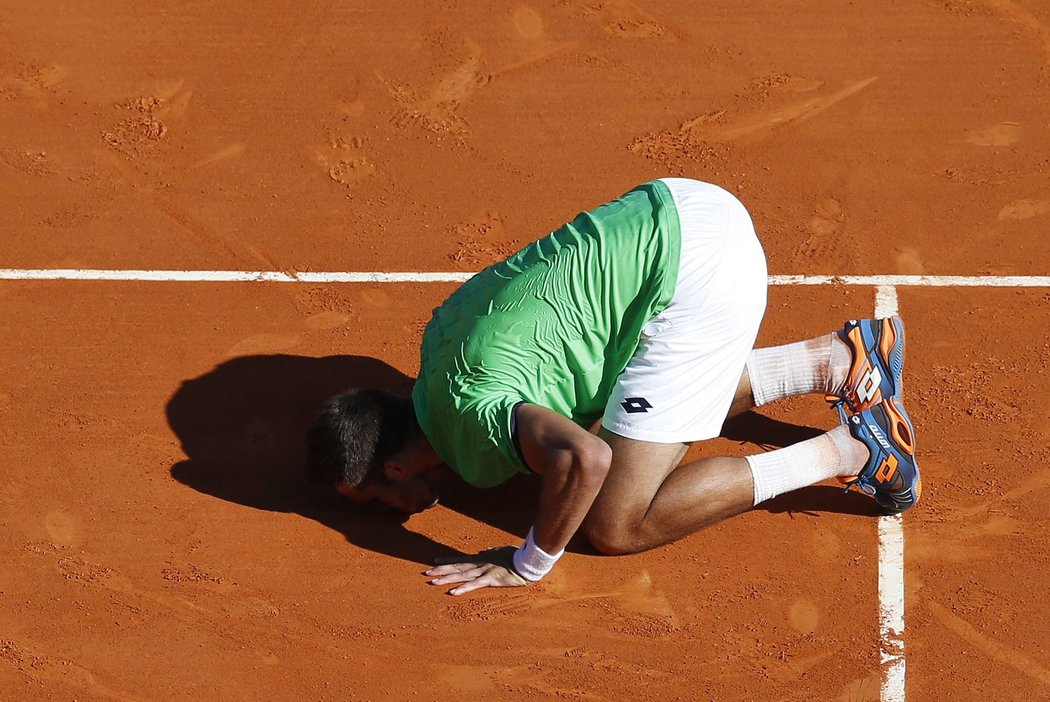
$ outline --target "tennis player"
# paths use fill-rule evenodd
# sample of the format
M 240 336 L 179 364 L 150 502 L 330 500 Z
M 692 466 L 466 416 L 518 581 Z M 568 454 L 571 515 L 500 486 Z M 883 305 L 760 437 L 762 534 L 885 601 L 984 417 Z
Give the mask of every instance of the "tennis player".
M 837 477 L 869 494 L 888 512 L 902 512 L 919 500 L 921 484 L 914 452 L 914 431 L 901 399 L 905 330 L 901 318 L 849 321 L 843 329 L 780 347 L 753 349 L 766 303 L 768 269 L 746 207 L 723 188 L 694 180 L 670 178 L 650 181 L 587 213 L 473 277 L 436 309 L 423 335 L 420 372 L 410 399 L 371 389 L 346 392 L 327 401 L 309 435 L 309 465 L 312 475 L 358 503 L 375 503 L 412 513 L 436 504 L 443 481 L 457 477 L 478 488 L 492 487 L 521 472 L 542 480 L 534 524 L 521 547 L 496 548 L 427 570 L 432 584 L 452 587 L 454 596 L 485 587 L 521 586 L 543 579 L 561 556 L 571 537 L 580 529 L 603 554 L 626 554 L 660 546 L 789 491 Z M 803 393 L 822 393 L 838 412 L 840 424 L 823 435 L 784 448 L 746 457 L 713 457 L 681 464 L 689 444 L 719 436 L 726 418 L 751 408 Z

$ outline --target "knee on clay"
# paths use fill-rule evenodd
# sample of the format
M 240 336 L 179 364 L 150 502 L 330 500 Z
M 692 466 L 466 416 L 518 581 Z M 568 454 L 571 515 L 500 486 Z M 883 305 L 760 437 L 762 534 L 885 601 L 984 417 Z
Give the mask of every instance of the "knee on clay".
M 597 522 L 584 524 L 584 532 L 590 542 L 595 549 L 605 555 L 625 555 L 644 550 L 644 546 L 637 529 L 621 524 L 613 525 L 606 523 Z

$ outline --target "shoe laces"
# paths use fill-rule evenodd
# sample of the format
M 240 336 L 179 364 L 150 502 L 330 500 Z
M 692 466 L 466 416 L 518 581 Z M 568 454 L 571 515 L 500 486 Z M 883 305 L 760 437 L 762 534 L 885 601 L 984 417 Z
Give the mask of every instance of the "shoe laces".
M 845 392 L 841 395 L 831 394 L 825 394 L 825 400 L 830 404 L 831 408 L 835 409 L 839 411 L 840 416 L 844 416 L 843 404 L 847 407 L 854 413 L 858 412 L 857 407 Z
M 848 493 L 851 488 L 856 487 L 861 492 L 874 498 L 877 488 L 860 475 L 854 477 L 854 479 L 846 483 L 843 491 Z

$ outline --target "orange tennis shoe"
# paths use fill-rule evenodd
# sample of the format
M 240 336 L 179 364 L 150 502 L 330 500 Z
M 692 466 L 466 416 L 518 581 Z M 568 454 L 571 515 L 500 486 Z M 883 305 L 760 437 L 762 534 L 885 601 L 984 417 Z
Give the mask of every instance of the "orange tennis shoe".
M 848 409 L 847 415 L 859 413 L 874 407 L 885 399 L 902 396 L 902 379 L 904 356 L 905 332 L 903 320 L 897 315 L 882 319 L 852 320 L 846 323 L 842 331 L 838 332 L 840 339 L 850 347 L 852 362 L 841 393 L 825 395 L 825 399 L 834 407 L 841 410 L 843 405 Z
M 914 428 L 899 397 L 886 397 L 877 405 L 848 416 L 843 408 L 839 406 L 840 416 L 854 438 L 862 442 L 869 449 L 870 457 L 858 475 L 840 479 L 848 487 L 855 486 L 875 499 L 878 504 L 890 513 L 900 513 L 915 505 L 920 498 L 922 485 L 915 454 Z

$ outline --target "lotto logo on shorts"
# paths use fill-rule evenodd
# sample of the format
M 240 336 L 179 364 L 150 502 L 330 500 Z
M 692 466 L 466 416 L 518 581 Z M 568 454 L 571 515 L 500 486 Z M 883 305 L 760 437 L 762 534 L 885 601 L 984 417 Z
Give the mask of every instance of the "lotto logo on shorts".
M 644 397 L 633 397 L 631 398 L 626 398 L 621 404 L 625 411 L 629 413 L 646 413 L 652 406 Z

